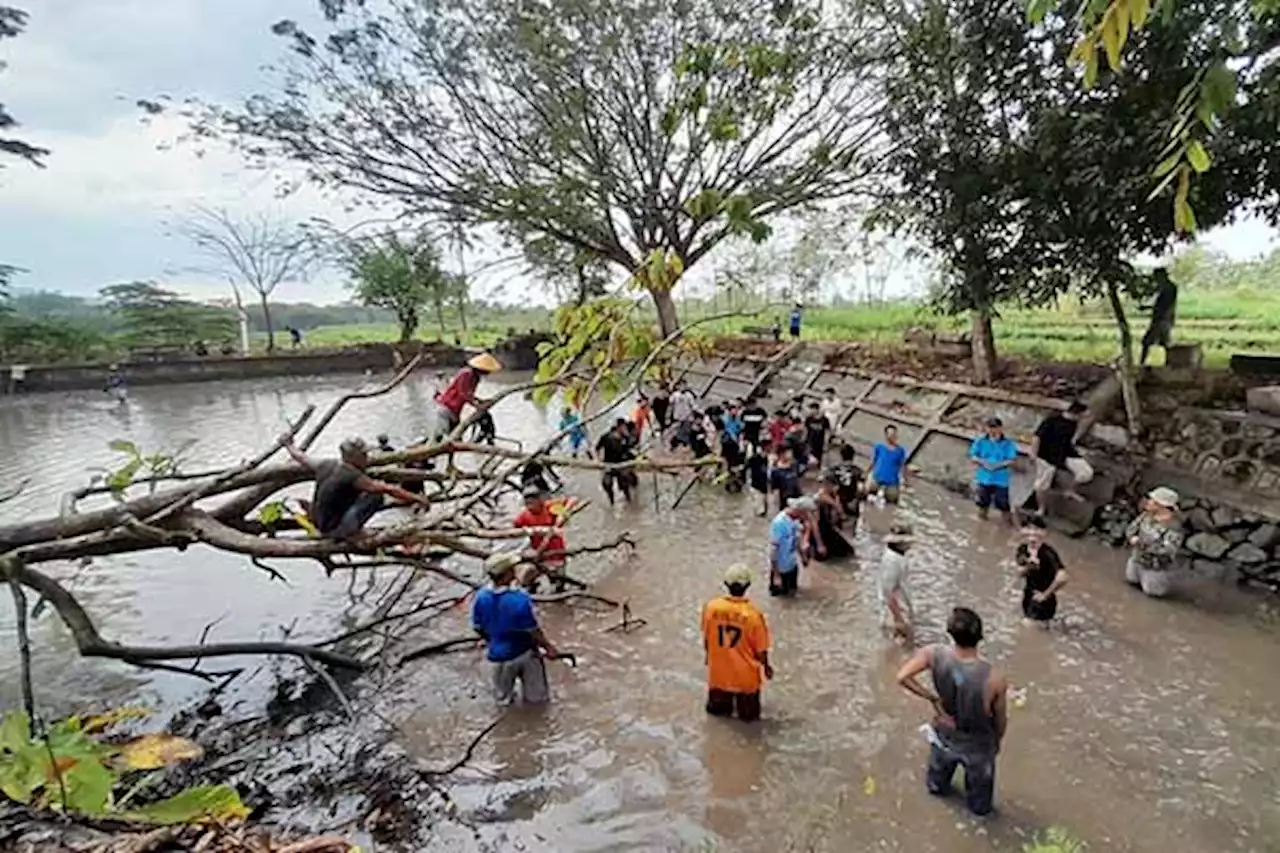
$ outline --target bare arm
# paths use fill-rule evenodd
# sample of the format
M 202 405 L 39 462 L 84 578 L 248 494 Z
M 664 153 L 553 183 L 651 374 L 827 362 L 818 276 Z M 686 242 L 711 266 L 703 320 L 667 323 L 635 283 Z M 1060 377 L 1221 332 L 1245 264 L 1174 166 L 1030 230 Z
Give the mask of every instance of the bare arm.
M 989 685 L 993 693 L 990 710 L 993 718 L 996 732 L 998 750 L 1007 730 L 1008 719 L 1007 714 L 1007 696 L 1008 684 L 1003 675 L 998 675 L 991 680 Z
M 310 458 L 305 455 L 290 438 L 283 442 L 284 448 L 295 462 L 313 470 L 315 466 Z
M 1048 589 L 1043 593 L 1046 598 L 1054 594 L 1059 590 L 1066 585 L 1069 580 L 1069 576 L 1066 570 L 1060 569 L 1056 574 Z
M 560 657 L 560 652 L 545 635 L 541 628 L 540 627 L 533 629 L 532 637 L 537 647 L 543 650 L 547 658 L 554 659 Z
M 770 661 L 768 650 L 764 650 L 757 653 L 756 657 L 763 668 L 766 679 L 772 679 L 774 675 L 774 671 Z
M 366 476 L 362 476 L 355 484 L 358 489 L 365 492 L 377 494 L 383 494 L 405 503 L 417 503 L 429 505 L 429 500 L 423 495 L 416 494 L 394 484 L 389 483 Z
M 919 650 L 903 664 L 896 676 L 897 683 L 908 692 L 929 702 L 941 713 L 940 699 L 936 693 L 920 684 L 917 677 L 932 666 L 933 647 L 926 647 Z

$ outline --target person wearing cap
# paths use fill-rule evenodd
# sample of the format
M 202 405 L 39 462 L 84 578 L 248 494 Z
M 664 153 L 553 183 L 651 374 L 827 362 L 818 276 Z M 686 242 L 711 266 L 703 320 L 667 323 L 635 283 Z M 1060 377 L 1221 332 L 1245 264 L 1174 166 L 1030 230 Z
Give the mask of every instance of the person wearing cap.
M 1048 493 L 1052 488 L 1058 470 L 1067 471 L 1072 477 L 1072 486 L 1066 494 L 1074 499 L 1083 500 L 1074 489 L 1091 481 L 1096 473 L 1091 465 L 1081 457 L 1074 443 L 1081 428 L 1081 420 L 1087 412 L 1087 407 L 1079 401 L 1072 401 L 1064 412 L 1055 412 L 1044 419 L 1038 427 L 1032 443 L 1032 457 L 1036 459 L 1036 472 L 1034 486 L 1038 509 L 1043 514 L 1046 510 Z
M 1067 582 L 1069 578 L 1061 558 L 1055 549 L 1045 542 L 1046 528 L 1044 519 L 1037 515 L 1028 515 L 1023 520 L 1021 534 L 1023 541 L 1016 549 L 1015 559 L 1024 582 L 1022 608 L 1025 618 L 1046 626 L 1055 616 L 1058 602 L 1057 593 Z
M 533 528 L 529 535 L 530 547 L 539 555 L 534 559 L 537 570 L 523 580 L 527 586 L 535 585 L 539 576 L 545 574 L 555 577 L 563 575 L 566 559 L 563 553 L 566 547 L 565 539 L 560 531 L 562 527 L 562 518 L 553 513 L 548 501 L 548 494 L 537 484 L 531 483 L 523 488 L 525 507 L 515 518 L 513 523 L 515 528 Z
M 428 500 L 399 486 L 370 477 L 365 471 L 370 459 L 366 443 L 360 438 L 347 438 L 340 446 L 340 459 L 316 461 L 302 453 L 289 437 L 282 437 L 282 444 L 295 461 L 311 469 L 315 475 L 315 488 L 311 502 L 304 505 L 318 532 L 327 538 L 346 540 L 356 537 L 367 523 L 384 505 L 384 498 L 389 497 L 407 503 L 429 504 Z
M 708 684 L 707 713 L 715 716 L 728 717 L 736 713 L 739 719 L 747 722 L 759 719 L 761 710 L 760 694 L 764 679 L 772 679 L 774 672 L 769 657 L 771 638 L 765 615 L 745 596 L 752 581 L 752 573 L 746 565 L 736 564 L 724 572 L 723 581 L 728 594 L 717 597 L 706 603 L 702 609 L 701 622 Z
M 987 419 L 985 434 L 975 439 L 971 444 L 969 457 L 975 468 L 975 499 L 981 519 L 987 519 L 990 507 L 994 505 L 1009 525 L 1013 523 L 1009 494 L 1012 467 L 1017 460 L 1018 452 L 1016 444 L 1004 434 L 1002 422 L 999 417 L 992 416 Z
M 1132 550 L 1126 566 L 1125 580 L 1151 597 L 1165 597 L 1172 586 L 1171 574 L 1184 539 L 1184 531 L 1178 512 L 1180 498 L 1177 492 L 1167 487 L 1157 487 L 1145 497 L 1140 515 L 1129 525 L 1125 535 Z
M 770 594 L 776 596 L 793 596 L 798 590 L 798 580 L 804 545 L 809 536 L 810 520 L 818 505 L 813 497 L 801 496 L 787 500 L 786 507 L 775 516 L 770 525 Z
M 516 578 L 516 569 L 522 559 L 516 552 L 501 552 L 489 556 L 484 563 L 491 585 L 476 592 L 471 617 L 473 630 L 487 643 L 486 657 L 491 664 L 494 697 L 500 706 L 510 705 L 515 699 L 517 681 L 520 686 L 521 697 L 526 704 L 543 704 L 551 700 L 544 658 L 554 659 L 560 656 L 559 650 L 546 638 L 537 621 L 532 596 L 525 590 L 513 585 Z
M 435 439 L 439 440 L 449 435 L 459 425 L 463 409 L 467 404 L 479 409 L 487 406 L 488 402 L 480 399 L 476 395 L 481 379 L 502 369 L 502 364 L 492 354 L 485 352 L 472 357 L 467 363 L 434 398 L 436 413 Z
M 892 628 L 895 637 L 909 642 L 913 632 L 914 609 L 907 585 L 908 567 L 907 554 L 914 541 L 912 526 L 902 523 L 891 525 L 889 534 L 884 537 L 885 550 L 882 555 L 879 571 L 878 584 L 879 599 L 881 607 L 881 628 Z

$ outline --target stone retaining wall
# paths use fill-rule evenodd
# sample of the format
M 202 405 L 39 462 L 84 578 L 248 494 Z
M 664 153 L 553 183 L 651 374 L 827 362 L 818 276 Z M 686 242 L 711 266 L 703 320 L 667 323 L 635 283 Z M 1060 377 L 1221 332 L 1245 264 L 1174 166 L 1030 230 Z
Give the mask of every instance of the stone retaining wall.
M 149 362 L 122 362 L 119 367 L 131 385 L 149 385 L 297 375 L 319 375 L 335 373 L 391 370 L 403 364 L 420 350 L 426 351 L 423 367 L 445 367 L 462 365 L 467 354 L 463 349 L 442 345 L 411 345 L 370 344 L 340 349 L 286 351 L 270 356 L 228 357 L 215 355 Z M 110 372 L 110 366 L 105 364 L 29 366 L 20 382 L 12 382 L 10 369 L 4 369 L 2 393 L 25 393 L 104 388 Z

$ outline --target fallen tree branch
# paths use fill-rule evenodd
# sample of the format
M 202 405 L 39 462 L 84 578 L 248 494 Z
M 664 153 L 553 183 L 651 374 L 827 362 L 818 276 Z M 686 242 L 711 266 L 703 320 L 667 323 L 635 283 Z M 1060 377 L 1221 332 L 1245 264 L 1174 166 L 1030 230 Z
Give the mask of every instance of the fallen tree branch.
M 335 401 L 298 446 L 303 451 L 309 450 L 345 405 L 355 400 L 375 398 L 389 393 L 405 381 L 422 361 L 425 355 L 425 351 L 417 354 L 397 373 L 388 381 L 373 389 L 348 393 Z
M 503 716 L 499 716 L 492 721 L 471 740 L 460 758 L 447 767 L 437 770 L 423 770 L 426 775 L 435 777 L 446 776 L 460 769 L 470 761 L 480 742 L 494 730 L 503 721 Z
M 459 637 L 419 647 L 401 656 L 398 661 L 398 665 L 403 665 L 427 657 L 455 651 L 477 648 L 485 643 L 481 638 L 474 636 Z

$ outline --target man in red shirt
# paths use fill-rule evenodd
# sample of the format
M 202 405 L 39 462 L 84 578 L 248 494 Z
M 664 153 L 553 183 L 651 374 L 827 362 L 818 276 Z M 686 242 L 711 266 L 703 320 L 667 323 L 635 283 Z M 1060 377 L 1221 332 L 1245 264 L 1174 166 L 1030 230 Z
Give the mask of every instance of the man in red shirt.
M 501 370 L 503 365 L 492 355 L 486 352 L 473 357 L 434 398 L 436 421 L 433 438 L 438 441 L 450 435 L 460 422 L 463 408 L 467 405 L 480 408 L 489 404 L 475 396 L 482 377 Z
M 563 553 L 566 547 L 564 537 L 559 531 L 562 521 L 551 509 L 545 492 L 536 484 L 531 484 L 524 489 L 525 509 L 516 516 L 514 523 L 515 528 L 557 528 L 553 531 L 534 530 L 529 533 L 530 546 L 540 554 L 532 561 L 536 568 L 524 580 L 524 585 L 529 588 L 536 586 L 539 577 L 544 574 L 557 580 L 563 575 L 566 559 Z M 563 583 L 558 581 L 557 586 L 562 587 Z

